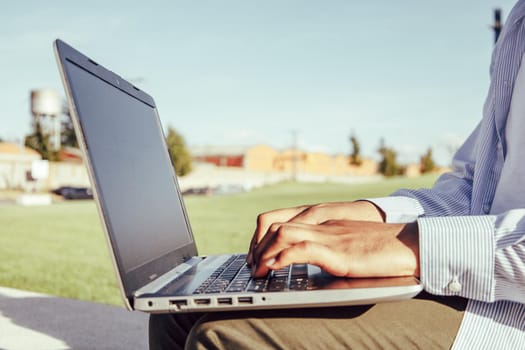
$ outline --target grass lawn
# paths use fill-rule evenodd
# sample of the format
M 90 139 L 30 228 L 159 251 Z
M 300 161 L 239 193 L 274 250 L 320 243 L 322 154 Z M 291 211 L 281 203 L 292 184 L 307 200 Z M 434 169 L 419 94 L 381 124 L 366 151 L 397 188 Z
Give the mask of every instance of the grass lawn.
M 92 201 L 84 202 L 64 202 L 45 207 L 0 206 L 0 285 L 85 300 L 121 305 L 119 294 L 95 205 Z M 200 254 L 208 254 L 246 251 L 254 227 L 256 215 L 262 211 L 308 203 L 349 200 L 367 197 L 383 196 L 400 187 L 409 188 L 429 187 L 435 179 L 435 175 L 412 179 L 393 179 L 371 184 L 356 185 L 284 183 L 237 195 L 206 197 L 187 197 L 185 201 Z

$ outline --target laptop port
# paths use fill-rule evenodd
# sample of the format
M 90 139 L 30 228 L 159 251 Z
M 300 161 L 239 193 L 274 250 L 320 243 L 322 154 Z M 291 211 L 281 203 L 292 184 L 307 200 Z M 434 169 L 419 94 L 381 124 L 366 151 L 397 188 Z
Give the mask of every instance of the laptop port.
M 218 298 L 217 301 L 219 305 L 232 305 L 233 303 L 233 302 L 232 298 Z
M 238 297 L 237 299 L 239 304 L 253 304 L 253 298 L 251 297 Z
M 197 305 L 209 305 L 211 303 L 211 299 L 207 298 L 201 298 L 197 299 L 194 299 L 194 303 Z
M 170 300 L 169 303 L 171 305 L 175 305 L 178 309 L 182 309 L 181 308 L 188 305 L 188 303 L 186 299 L 179 299 L 177 300 Z

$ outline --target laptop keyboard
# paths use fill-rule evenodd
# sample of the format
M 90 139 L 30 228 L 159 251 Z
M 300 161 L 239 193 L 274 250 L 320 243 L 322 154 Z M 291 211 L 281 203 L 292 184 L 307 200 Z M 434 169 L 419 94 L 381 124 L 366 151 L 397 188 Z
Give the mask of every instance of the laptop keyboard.
M 252 278 L 250 269 L 246 263 L 246 254 L 232 256 L 212 274 L 195 290 L 193 294 L 215 293 L 258 292 L 275 292 L 289 290 L 306 290 L 308 286 L 307 264 L 298 264 L 286 267 L 279 270 L 272 271 L 264 278 Z

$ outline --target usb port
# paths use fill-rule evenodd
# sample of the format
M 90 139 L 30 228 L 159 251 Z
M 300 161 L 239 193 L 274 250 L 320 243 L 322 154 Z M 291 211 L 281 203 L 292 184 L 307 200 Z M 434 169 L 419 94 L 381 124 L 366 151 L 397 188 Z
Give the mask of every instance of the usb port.
M 253 298 L 251 297 L 238 297 L 237 299 L 239 304 L 253 304 Z
M 218 298 L 217 301 L 219 305 L 232 305 L 233 303 L 233 302 L 232 298 Z
M 174 305 L 179 309 L 184 306 L 187 306 L 188 304 L 187 300 L 183 299 L 178 299 L 180 300 L 170 300 L 169 303 L 170 305 Z
M 207 298 L 202 298 L 198 299 L 194 299 L 194 303 L 197 305 L 209 305 L 211 303 L 211 299 Z

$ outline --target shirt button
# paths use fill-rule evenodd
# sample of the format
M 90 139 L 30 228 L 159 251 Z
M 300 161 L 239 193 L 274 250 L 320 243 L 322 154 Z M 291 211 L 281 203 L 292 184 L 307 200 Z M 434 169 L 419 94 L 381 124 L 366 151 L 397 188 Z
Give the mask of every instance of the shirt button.
M 484 206 L 483 204 L 483 210 L 485 214 L 488 214 L 490 212 L 491 206 L 489 204 L 485 204 Z
M 498 142 L 496 146 L 497 150 L 500 151 L 502 150 L 502 146 L 501 142 Z
M 452 281 L 448 284 L 448 290 L 454 293 L 460 292 L 462 288 L 462 286 L 459 282 L 457 278 L 458 277 L 454 277 Z

